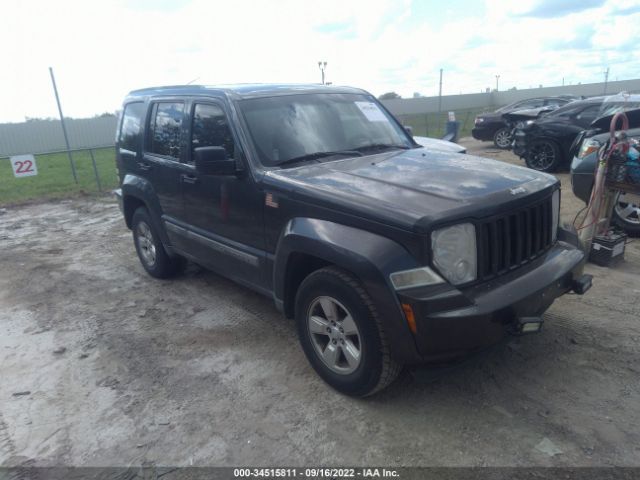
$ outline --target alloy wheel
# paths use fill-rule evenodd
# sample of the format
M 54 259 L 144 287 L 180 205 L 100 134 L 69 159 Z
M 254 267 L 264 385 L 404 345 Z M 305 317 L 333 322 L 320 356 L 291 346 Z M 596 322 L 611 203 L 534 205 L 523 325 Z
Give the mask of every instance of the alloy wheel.
M 615 206 L 615 210 L 620 219 L 627 223 L 634 225 L 640 225 L 640 206 L 630 202 L 627 198 L 625 193 L 620 193 L 616 201 Z
M 537 170 L 545 171 L 551 167 L 555 161 L 555 151 L 552 145 L 547 142 L 541 142 L 531 147 L 529 158 L 529 165 Z
M 151 267 L 156 263 L 156 248 L 151 230 L 148 224 L 142 221 L 138 224 L 137 231 L 137 235 L 136 237 L 141 255 L 146 264 Z
M 496 133 L 495 138 L 495 142 L 498 147 L 502 149 L 506 149 L 511 145 L 512 139 L 511 132 L 507 129 L 501 129 Z
M 354 372 L 360 364 L 362 359 L 362 345 L 360 332 L 350 312 L 336 299 L 328 296 L 322 296 L 315 299 L 310 305 L 307 315 L 307 325 L 312 344 L 317 355 L 327 367 L 337 374 L 347 375 Z

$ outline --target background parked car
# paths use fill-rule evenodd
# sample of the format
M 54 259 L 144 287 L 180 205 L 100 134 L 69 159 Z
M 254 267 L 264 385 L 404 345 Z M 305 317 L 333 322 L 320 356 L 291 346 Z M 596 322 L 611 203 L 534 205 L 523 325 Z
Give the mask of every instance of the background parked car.
M 509 144 L 508 148 L 512 148 L 515 131 L 518 128 L 531 123 L 542 116 L 556 110 L 556 109 L 560 107 L 547 106 L 535 109 L 517 110 L 509 113 L 503 114 L 503 119 L 509 130 L 509 134 L 508 138 Z
M 550 172 L 557 170 L 560 166 L 569 162 L 569 150 L 577 135 L 582 131 L 588 129 L 590 125 L 598 116 L 604 97 L 597 97 L 570 103 L 536 120 L 524 122 L 517 127 L 514 133 L 513 152 L 523 158 L 530 168 L 541 171 Z
M 483 113 L 477 116 L 475 120 L 475 126 L 472 130 L 472 135 L 475 139 L 483 141 L 493 141 L 496 147 L 503 149 L 509 148 L 511 144 L 511 129 L 504 120 L 503 114 L 521 110 L 542 109 L 555 109 L 579 98 L 574 96 L 566 95 L 566 96 L 534 98 L 515 102 L 500 108 L 493 112 Z
M 593 130 L 582 132 L 571 150 L 574 154 L 571 166 L 571 179 L 572 189 L 575 195 L 587 204 L 590 198 L 594 182 L 594 177 L 598 159 L 598 151 L 609 139 L 610 133 L 605 131 L 605 127 Z M 622 228 L 629 234 L 635 236 L 640 236 L 640 205 L 637 199 L 622 192 L 618 197 L 614 209 L 613 222 Z M 640 110 L 636 110 L 638 115 L 627 114 L 630 121 L 630 126 L 639 128 L 632 128 L 627 131 L 629 137 L 640 140 Z M 604 127 L 610 121 L 611 115 L 597 121 Z
M 536 120 L 525 122 L 517 127 L 514 134 L 513 152 L 524 159 L 528 167 L 539 171 L 552 172 L 564 166 L 568 166 L 573 156 L 570 151 L 578 135 L 584 130 L 588 130 L 596 119 L 606 116 L 611 111 L 622 108 L 640 107 L 640 101 L 635 100 L 626 100 L 618 96 L 612 97 L 595 97 L 570 103 Z

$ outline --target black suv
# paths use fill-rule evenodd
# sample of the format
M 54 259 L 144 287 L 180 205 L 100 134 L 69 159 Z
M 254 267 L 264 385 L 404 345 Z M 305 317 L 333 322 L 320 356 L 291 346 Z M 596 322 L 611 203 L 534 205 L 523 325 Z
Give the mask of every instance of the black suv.
M 590 285 L 590 278 L 582 274 L 584 255 L 574 235 L 558 227 L 560 184 L 554 177 L 491 160 L 422 148 L 372 95 L 359 89 L 310 85 L 248 85 L 225 88 L 190 86 L 156 88 L 134 91 L 126 98 L 118 127 L 116 153 L 122 188 L 117 192 L 142 265 L 155 278 L 175 274 L 188 258 L 272 298 L 285 315 L 296 319 L 300 341 L 309 361 L 321 377 L 336 389 L 351 395 L 366 396 L 388 385 L 404 365 L 451 359 L 493 344 L 505 334 L 538 331 L 542 314 L 557 297 L 572 289 L 582 294 Z
M 592 123 L 600 118 L 622 109 L 640 107 L 640 102 L 636 99 L 627 100 L 622 96 L 596 97 L 574 102 L 563 107 L 538 119 L 520 122 L 515 128 L 513 148 L 514 153 L 524 159 L 528 167 L 539 171 L 552 172 L 569 165 L 573 157 L 572 148 L 580 137 L 581 132 L 592 128 Z
M 512 127 L 507 123 L 503 117 L 504 114 L 525 110 L 535 110 L 539 113 L 551 111 L 572 101 L 579 97 L 568 96 L 534 98 L 518 101 L 502 107 L 493 112 L 479 114 L 475 119 L 475 125 L 472 131 L 473 138 L 483 141 L 493 141 L 495 146 L 502 149 L 506 149 L 510 148 L 512 142 L 511 133 Z
M 597 118 L 602 106 L 605 97 L 594 97 L 589 99 L 577 101 L 556 110 L 539 119 L 520 122 L 515 128 L 513 148 L 514 153 L 524 159 L 528 167 L 539 171 L 552 172 L 569 163 L 570 159 L 569 150 L 577 135 L 584 130 Z

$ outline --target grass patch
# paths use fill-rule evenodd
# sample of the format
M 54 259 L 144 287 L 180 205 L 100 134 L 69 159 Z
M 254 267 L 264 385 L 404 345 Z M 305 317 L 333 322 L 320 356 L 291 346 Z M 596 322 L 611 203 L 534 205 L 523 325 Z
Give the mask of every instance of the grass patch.
M 445 134 L 448 117 L 448 112 L 442 112 L 440 113 L 428 113 L 408 115 L 395 115 L 403 125 L 407 125 L 412 127 L 414 135 L 421 136 L 426 136 L 436 138 L 441 138 Z M 487 110 L 486 108 L 479 108 L 477 109 L 471 109 L 455 111 L 456 119 L 460 124 L 458 138 L 471 136 L 471 131 L 474 126 L 474 122 L 476 115 Z
M 74 181 L 68 157 L 66 152 L 60 153 L 39 155 L 35 155 L 38 173 L 35 177 L 14 178 L 9 158 L 0 159 L 0 205 L 20 203 L 36 199 L 44 200 L 71 196 L 85 193 L 99 193 L 89 151 L 72 152 L 78 180 L 77 185 Z M 115 162 L 115 151 L 113 147 L 93 150 L 103 193 L 116 187 L 118 183 Z

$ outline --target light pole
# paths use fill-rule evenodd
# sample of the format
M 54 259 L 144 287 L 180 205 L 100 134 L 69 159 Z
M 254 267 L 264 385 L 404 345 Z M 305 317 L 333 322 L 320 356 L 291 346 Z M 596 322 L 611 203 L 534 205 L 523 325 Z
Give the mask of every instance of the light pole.
M 318 66 L 321 72 L 322 83 L 324 86 L 325 82 L 325 71 L 327 64 L 327 62 L 325 61 L 318 61 Z
M 442 97 L 442 86 L 443 74 L 443 70 L 441 67 L 440 72 L 439 88 L 438 101 L 438 113 L 442 112 L 441 111 Z
M 496 91 L 500 90 L 499 89 L 499 80 L 500 76 L 498 73 L 496 76 L 495 74 L 496 82 Z

